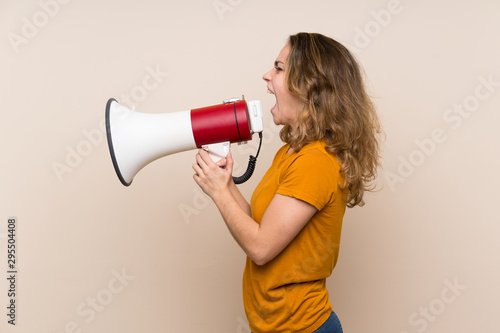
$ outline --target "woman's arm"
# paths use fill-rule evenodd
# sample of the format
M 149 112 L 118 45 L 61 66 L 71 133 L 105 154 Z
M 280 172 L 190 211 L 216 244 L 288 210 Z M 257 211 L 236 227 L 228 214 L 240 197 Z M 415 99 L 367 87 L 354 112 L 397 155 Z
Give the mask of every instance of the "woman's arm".
M 230 189 L 233 160 L 228 154 L 226 169 L 219 168 L 210 158 L 207 152 L 200 150 L 196 157 L 197 163 L 192 166 L 195 171 L 194 179 L 206 194 L 210 196 L 218 208 L 232 236 L 249 257 L 258 265 L 264 265 L 278 255 L 300 231 L 317 211 L 315 207 L 303 201 L 290 197 L 276 194 L 265 212 L 260 224 L 254 221 L 241 206 Z
M 228 185 L 230 192 L 234 198 L 247 215 L 251 216 L 251 209 L 249 204 L 243 196 L 232 179 L 232 176 L 229 185 Z

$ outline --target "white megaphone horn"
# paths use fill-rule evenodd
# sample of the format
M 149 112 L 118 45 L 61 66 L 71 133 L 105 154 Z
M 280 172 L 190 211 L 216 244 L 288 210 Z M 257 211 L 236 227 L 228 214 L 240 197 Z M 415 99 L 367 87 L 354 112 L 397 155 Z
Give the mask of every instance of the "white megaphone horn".
M 258 133 L 262 144 L 262 109 L 260 101 L 245 101 L 244 98 L 227 100 L 218 105 L 178 112 L 158 114 L 150 114 L 140 113 L 120 105 L 115 99 L 111 98 L 107 101 L 105 119 L 108 145 L 114 168 L 119 179 L 123 185 L 129 186 L 135 176 L 144 166 L 161 157 L 188 150 L 199 148 L 207 150 L 214 161 L 226 156 L 230 149 L 230 143 L 251 141 L 253 133 Z M 233 178 L 238 185 L 249 179 L 255 166 L 256 157 L 250 156 L 248 171 L 241 177 Z M 260 150 L 259 146 L 257 157 Z

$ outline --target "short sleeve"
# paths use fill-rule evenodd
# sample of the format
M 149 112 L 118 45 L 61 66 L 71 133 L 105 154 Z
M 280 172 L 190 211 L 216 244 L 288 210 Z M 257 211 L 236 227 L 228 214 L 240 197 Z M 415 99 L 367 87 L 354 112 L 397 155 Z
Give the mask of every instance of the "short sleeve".
M 299 152 L 288 168 L 283 171 L 277 193 L 299 199 L 313 205 L 316 209 L 320 210 L 335 199 L 335 195 L 337 191 L 340 177 L 340 166 L 333 157 L 326 152 L 318 149 L 314 149 L 303 152 Z

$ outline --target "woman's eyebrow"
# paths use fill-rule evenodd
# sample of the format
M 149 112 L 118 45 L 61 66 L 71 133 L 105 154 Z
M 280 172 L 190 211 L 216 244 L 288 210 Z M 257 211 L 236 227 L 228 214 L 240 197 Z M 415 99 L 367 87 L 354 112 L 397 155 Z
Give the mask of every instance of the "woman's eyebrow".
M 275 67 L 276 65 L 277 67 L 280 63 L 284 65 L 285 65 L 284 62 L 277 60 L 274 62 Z

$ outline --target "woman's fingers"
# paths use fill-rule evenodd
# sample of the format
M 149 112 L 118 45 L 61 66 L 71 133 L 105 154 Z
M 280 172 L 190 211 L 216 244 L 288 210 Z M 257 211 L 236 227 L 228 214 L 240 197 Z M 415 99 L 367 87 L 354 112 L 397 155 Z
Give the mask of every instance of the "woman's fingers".
M 225 168 L 227 164 L 227 159 L 225 158 L 221 158 L 220 160 L 216 162 L 216 165 L 221 168 Z
M 233 160 L 231 152 L 229 152 L 226 157 L 225 159 L 226 161 L 226 165 L 225 169 L 228 170 L 228 173 L 232 174 L 233 164 L 234 166 L 234 160 Z
M 198 152 L 198 156 L 199 156 L 206 166 L 215 165 L 215 161 L 214 163 L 208 152 L 203 149 L 200 149 Z

